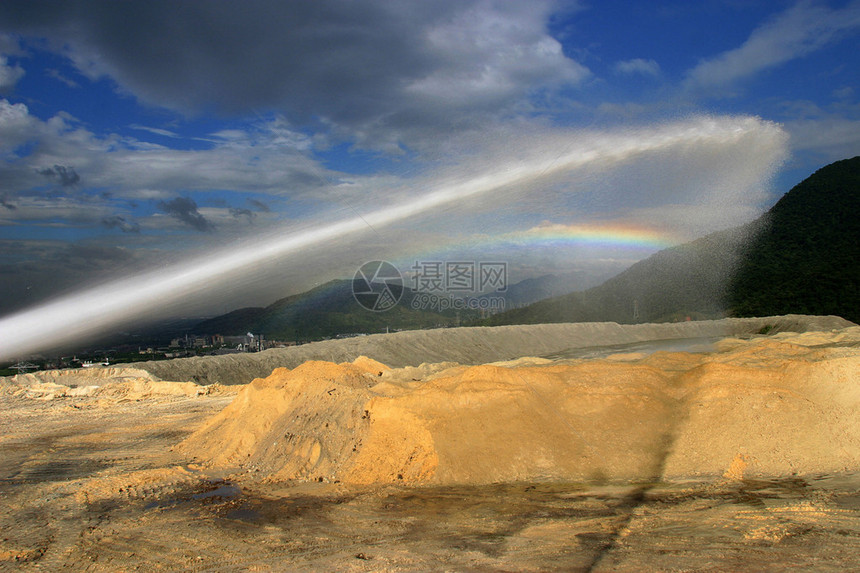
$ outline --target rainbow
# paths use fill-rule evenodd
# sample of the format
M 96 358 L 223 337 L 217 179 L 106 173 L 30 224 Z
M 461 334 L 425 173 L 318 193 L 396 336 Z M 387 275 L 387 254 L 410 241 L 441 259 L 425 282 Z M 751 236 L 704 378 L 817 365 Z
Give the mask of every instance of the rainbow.
M 660 250 L 674 245 L 679 242 L 678 238 L 669 233 L 650 228 L 631 225 L 602 225 L 596 224 L 584 225 L 545 224 L 523 231 L 502 235 L 500 239 L 516 245 L 534 245 L 538 244 L 583 246 L 590 247 L 611 247 L 642 250 Z
M 443 246 L 444 251 L 459 248 L 497 248 L 574 247 L 597 248 L 609 248 L 642 251 L 656 251 L 679 244 L 683 240 L 671 233 L 647 227 L 628 224 L 584 224 L 576 225 L 554 224 L 543 224 L 529 229 L 493 235 L 482 235 Z

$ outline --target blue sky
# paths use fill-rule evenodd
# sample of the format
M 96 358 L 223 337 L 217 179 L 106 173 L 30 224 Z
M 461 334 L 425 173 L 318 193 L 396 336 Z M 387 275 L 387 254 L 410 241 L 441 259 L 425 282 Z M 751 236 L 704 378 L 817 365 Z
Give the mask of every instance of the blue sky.
M 501 250 L 506 234 L 560 226 L 578 227 L 639 228 L 681 241 L 751 220 L 793 185 L 828 162 L 860 154 L 860 2 L 704 0 L 700 2 L 525 2 L 457 1 L 412 2 L 326 0 L 301 2 L 2 2 L 0 16 L 0 312 L 7 312 L 111 279 L 201 256 L 241 241 L 261 241 L 356 215 L 372 219 L 375 209 L 422 197 L 444 181 L 468 179 L 513 163 L 558 158 L 581 143 L 612 137 L 636 140 L 662 129 L 710 132 L 700 142 L 638 152 L 609 163 L 584 164 L 540 183 L 525 181 L 357 236 L 334 239 L 245 271 L 240 282 L 209 287 L 184 308 L 205 313 L 264 303 L 333 278 L 348 276 L 365 261 L 386 258 L 404 265 L 418 257 L 508 258 L 514 281 L 549 272 L 576 272 L 592 283 L 654 252 L 623 244 L 598 247 L 528 242 L 528 249 Z

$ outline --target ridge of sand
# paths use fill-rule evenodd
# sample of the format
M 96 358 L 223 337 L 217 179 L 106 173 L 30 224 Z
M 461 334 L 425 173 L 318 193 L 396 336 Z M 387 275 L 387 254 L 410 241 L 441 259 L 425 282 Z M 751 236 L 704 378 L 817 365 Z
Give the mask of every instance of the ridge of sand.
M 352 363 L 308 362 L 294 369 L 280 368 L 244 387 L 228 407 L 175 448 L 214 467 L 234 467 L 272 481 L 298 480 L 355 483 L 474 484 L 534 480 L 652 480 L 707 476 L 742 476 L 831 473 L 860 468 L 860 326 L 834 331 L 727 340 L 710 353 L 659 352 L 646 356 L 623 356 L 600 360 L 518 360 L 510 363 L 389 369 L 364 357 Z
M 268 350 L 258 353 L 244 353 L 137 363 L 132 365 L 165 380 L 185 380 L 205 384 L 246 384 L 255 378 L 268 376 L 277 367 L 294 368 L 309 360 L 323 360 L 337 363 L 350 362 L 361 356 L 367 356 L 393 368 L 450 361 L 472 365 L 511 360 L 526 356 L 548 356 L 579 348 L 630 344 L 649 341 L 703 338 L 749 337 L 764 329 L 771 333 L 817 331 L 827 331 L 849 327 L 854 324 L 836 316 L 785 315 L 776 317 L 740 318 L 672 323 L 623 325 L 612 322 L 594 323 L 569 323 L 483 327 L 468 327 L 407 331 L 317 342 L 295 347 Z
M 146 371 L 135 367 L 99 367 L 72 369 L 49 370 L 20 374 L 9 377 L 0 377 L 0 391 L 15 394 L 21 394 L 27 397 L 49 400 L 57 398 L 86 397 L 96 397 L 117 400 L 138 400 L 153 397 L 190 397 L 214 394 L 232 394 L 237 392 L 239 388 L 214 384 L 202 386 L 193 382 L 182 382 L 163 380 Z

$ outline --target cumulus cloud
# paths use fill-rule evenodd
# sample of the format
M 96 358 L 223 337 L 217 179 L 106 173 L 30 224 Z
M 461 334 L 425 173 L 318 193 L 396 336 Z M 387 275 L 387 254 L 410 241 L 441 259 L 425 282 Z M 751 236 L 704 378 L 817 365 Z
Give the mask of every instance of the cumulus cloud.
M 428 73 L 409 82 L 407 90 L 414 95 L 464 106 L 479 106 L 487 102 L 503 102 L 521 93 L 524 87 L 552 83 L 579 83 L 590 74 L 585 67 L 564 57 L 560 43 L 544 33 L 542 21 L 525 16 L 525 11 L 508 6 L 496 12 L 487 11 L 482 4 L 465 10 L 454 18 L 425 30 L 425 41 L 429 51 L 439 64 Z
M 738 82 L 767 69 L 775 67 L 820 49 L 842 38 L 844 34 L 860 27 L 860 2 L 855 0 L 841 9 L 832 9 L 803 0 L 755 30 L 740 47 L 723 53 L 712 59 L 702 61 L 687 74 L 686 86 L 690 89 L 714 91 L 729 89 Z
M 198 207 L 195 201 L 187 197 L 178 197 L 168 201 L 162 201 L 158 203 L 158 208 L 165 213 L 198 231 L 205 232 L 210 232 L 215 230 L 215 226 L 198 211 Z
M 71 58 L 79 72 L 91 78 L 109 76 L 125 90 L 147 103 L 191 113 L 214 108 L 226 113 L 246 114 L 259 109 L 279 109 L 293 123 L 319 122 L 365 146 L 419 145 L 429 132 L 474 124 L 501 115 L 536 90 L 579 83 L 589 74 L 587 68 L 565 56 L 559 43 L 545 29 L 551 1 L 501 2 L 482 0 L 453 0 L 401 3 L 384 0 L 323 0 L 291 2 L 270 1 L 182 3 L 146 0 L 88 2 L 37 3 L 11 0 L 0 4 L 0 27 L 25 35 L 51 37 L 53 49 Z
M 13 66 L 9 65 L 8 60 L 5 55 L 0 55 L 0 93 L 5 93 L 11 91 L 24 74 L 24 70 L 18 65 Z
M 617 62 L 614 68 L 617 73 L 628 75 L 658 76 L 660 73 L 660 66 L 654 59 L 648 59 L 638 58 L 634 59 Z
M 0 99 L 0 151 L 7 152 L 14 152 L 15 148 L 26 142 L 33 134 L 33 129 L 37 121 L 32 119 L 26 106 L 20 103 L 14 104 L 5 99 Z

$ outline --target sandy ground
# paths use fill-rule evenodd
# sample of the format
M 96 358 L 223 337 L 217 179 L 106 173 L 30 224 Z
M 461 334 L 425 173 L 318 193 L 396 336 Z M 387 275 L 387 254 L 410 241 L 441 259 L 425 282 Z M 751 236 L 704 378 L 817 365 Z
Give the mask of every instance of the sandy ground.
M 312 363 L 235 388 L 158 381 L 136 371 L 55 374 L 52 380 L 23 379 L 0 382 L 0 570 L 386 571 L 765 571 L 790 567 L 816 571 L 860 569 L 860 440 L 858 434 L 860 327 L 707 342 L 706 352 L 648 351 L 642 346 L 615 348 L 597 358 L 528 358 L 478 367 L 447 363 L 392 369 L 366 358 L 348 364 Z

